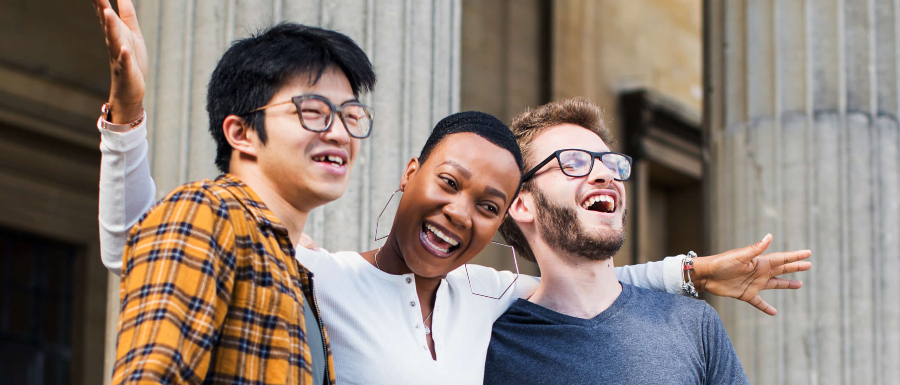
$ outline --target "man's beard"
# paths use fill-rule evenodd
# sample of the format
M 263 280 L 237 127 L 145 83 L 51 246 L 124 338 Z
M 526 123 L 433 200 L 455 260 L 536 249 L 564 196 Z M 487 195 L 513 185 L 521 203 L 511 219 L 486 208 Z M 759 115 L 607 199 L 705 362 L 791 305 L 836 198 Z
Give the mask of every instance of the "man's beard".
M 551 203 L 542 192 L 535 188 L 532 193 L 541 223 L 538 227 L 540 234 L 551 248 L 576 256 L 595 261 L 603 261 L 611 258 L 617 253 L 624 243 L 625 239 L 624 227 L 626 218 L 623 214 L 622 229 L 595 233 L 589 232 L 578 219 L 576 209 Z

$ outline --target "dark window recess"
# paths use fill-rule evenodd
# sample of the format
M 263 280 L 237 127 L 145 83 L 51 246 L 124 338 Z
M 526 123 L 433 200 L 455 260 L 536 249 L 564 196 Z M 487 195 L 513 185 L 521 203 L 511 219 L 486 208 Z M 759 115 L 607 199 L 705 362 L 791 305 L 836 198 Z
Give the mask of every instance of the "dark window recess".
M 703 167 L 701 152 L 702 136 L 699 113 L 657 92 L 650 90 L 636 90 L 620 94 L 620 109 L 625 153 L 633 157 L 632 187 L 628 192 L 629 213 L 634 220 L 633 232 L 629 236 L 632 243 L 632 263 L 641 263 L 660 259 L 665 256 L 681 254 L 692 250 L 704 256 L 702 237 L 703 221 L 702 195 Z
M 70 383 L 73 293 L 73 274 L 76 256 L 81 249 L 77 246 L 11 230 L 0 228 L 0 316 L 0 383 L 14 385 L 62 385 Z

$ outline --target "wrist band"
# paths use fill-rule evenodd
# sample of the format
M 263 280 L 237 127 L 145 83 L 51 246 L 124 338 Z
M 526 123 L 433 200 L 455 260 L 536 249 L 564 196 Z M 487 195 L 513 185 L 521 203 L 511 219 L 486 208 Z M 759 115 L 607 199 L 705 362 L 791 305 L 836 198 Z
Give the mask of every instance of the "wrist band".
M 129 123 L 123 124 L 116 124 L 109 121 L 110 115 L 109 103 L 104 103 L 101 107 L 101 111 L 100 124 L 102 128 L 107 129 L 113 131 L 126 131 L 134 128 L 141 124 L 145 118 L 146 115 L 144 110 L 142 110 L 141 116 L 137 119 Z
M 693 263 L 693 259 L 697 257 L 696 253 L 692 251 L 689 251 L 682 261 L 682 289 L 689 295 L 696 299 L 699 297 L 699 293 L 696 289 L 691 279 L 690 275 L 690 271 L 694 269 Z

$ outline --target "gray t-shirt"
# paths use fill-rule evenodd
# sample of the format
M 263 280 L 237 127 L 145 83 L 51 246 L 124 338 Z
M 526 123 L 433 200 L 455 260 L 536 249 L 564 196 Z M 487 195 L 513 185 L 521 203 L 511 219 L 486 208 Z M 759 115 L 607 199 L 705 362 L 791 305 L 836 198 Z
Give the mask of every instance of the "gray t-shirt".
M 623 291 L 609 308 L 592 319 L 582 319 L 565 315 L 519 298 L 495 323 L 486 361 L 484 384 L 750 384 L 718 315 L 706 302 L 670 294 L 655 292 L 623 284 Z
M 304 314 L 306 329 L 307 343 L 310 350 L 312 360 L 311 364 L 312 372 L 313 384 L 324 384 L 325 358 L 325 354 L 322 335 L 317 319 L 311 305 L 312 301 L 309 297 L 304 302 Z

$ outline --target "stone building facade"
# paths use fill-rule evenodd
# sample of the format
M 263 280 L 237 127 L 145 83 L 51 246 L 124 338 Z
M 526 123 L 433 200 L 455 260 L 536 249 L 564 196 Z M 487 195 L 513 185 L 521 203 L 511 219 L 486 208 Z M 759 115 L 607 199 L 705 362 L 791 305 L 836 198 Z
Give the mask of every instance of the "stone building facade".
M 524 108 L 564 97 L 585 96 L 602 106 L 619 142 L 612 146 L 636 157 L 635 178 L 629 182 L 629 240 L 615 260 L 618 265 L 652 260 L 693 249 L 705 255 L 748 244 L 771 232 L 776 236 L 771 250 L 813 248 L 814 270 L 796 276 L 806 282 L 803 291 L 763 294 L 781 313 L 773 319 L 740 302 L 713 299 L 753 384 L 888 383 L 900 377 L 900 302 L 900 137 L 897 118 L 900 111 L 900 3 L 896 0 L 191 0 L 136 0 L 151 59 L 146 106 L 150 115 L 151 168 L 161 195 L 183 182 L 215 176 L 213 144 L 206 131 L 205 86 L 217 60 L 230 41 L 284 19 L 336 29 L 354 38 L 370 55 L 379 78 L 377 90 L 363 100 L 376 108 L 376 132 L 365 142 L 346 196 L 314 212 L 306 231 L 331 250 L 373 248 L 374 219 L 396 187 L 405 162 L 417 154 L 435 121 L 458 110 L 480 109 L 508 121 Z M 99 263 L 96 219 L 99 154 L 94 123 L 109 87 L 107 59 L 101 32 L 89 2 L 12 0 L 0 4 L 0 240 L 0 257 L 7 268 L 0 273 L 0 376 L 21 383 L 97 384 L 109 380 L 119 284 Z M 476 261 L 503 269 L 513 265 L 500 248 L 486 250 Z M 520 259 L 521 272 L 538 274 L 536 266 Z M 389 207 L 383 225 L 393 218 Z

